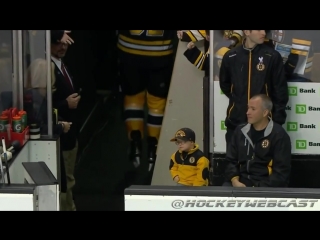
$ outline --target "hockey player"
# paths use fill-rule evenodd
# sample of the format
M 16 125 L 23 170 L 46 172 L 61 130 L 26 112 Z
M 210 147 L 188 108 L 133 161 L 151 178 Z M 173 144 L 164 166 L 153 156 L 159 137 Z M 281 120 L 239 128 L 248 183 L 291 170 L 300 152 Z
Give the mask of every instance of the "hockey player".
M 301 30 L 271 30 L 270 34 L 270 38 L 274 41 L 275 49 L 282 55 L 285 69 L 286 76 L 288 81 L 297 82 L 311 82 L 311 74 L 312 66 L 314 51 L 314 42 L 316 41 L 315 37 L 318 35 L 319 31 Z
M 176 37 L 176 30 L 119 30 L 118 40 L 119 56 L 120 63 L 121 87 L 124 94 L 124 109 L 125 123 L 128 133 L 128 137 L 131 143 L 129 157 L 136 168 L 140 165 L 142 149 L 142 139 L 144 135 L 144 113 L 145 97 L 148 106 L 147 129 L 147 133 L 149 169 L 152 173 L 156 157 L 156 151 L 165 109 L 166 101 L 171 79 L 174 62 L 174 47 L 173 42 Z
M 183 31 L 179 30 L 181 31 L 177 31 L 177 35 L 180 40 L 184 42 L 195 42 L 203 40 L 207 38 L 207 35 L 211 35 L 205 31 L 211 31 L 209 30 L 191 30 Z M 231 48 L 238 45 L 238 44 L 242 42 L 243 33 L 242 30 L 222 30 L 222 34 L 224 38 L 225 39 L 230 40 L 230 44 L 229 48 Z
M 177 30 L 177 35 L 180 40 L 184 42 L 196 42 L 201 41 L 205 39 L 206 39 L 206 30 L 191 30 L 183 31 L 179 30 L 178 32 Z
M 184 53 L 184 54 L 189 61 L 199 69 L 202 70 L 208 70 L 209 66 L 208 61 L 209 63 L 209 48 L 208 51 L 206 53 L 202 52 L 199 48 L 195 46 L 194 41 L 190 41 L 187 46 L 187 49 Z M 209 42 L 210 40 L 210 30 L 204 30 L 206 33 L 205 39 Z M 189 30 L 189 32 L 194 31 L 199 31 L 197 30 Z M 198 30 L 201 31 L 203 30 Z
M 193 42 L 189 42 L 187 46 L 187 50 L 184 53 L 185 57 L 194 65 L 200 70 L 204 70 L 208 76 L 209 71 L 209 50 L 205 53 L 198 49 Z M 230 48 L 229 47 L 233 44 L 231 43 L 230 45 L 230 41 L 223 41 L 217 45 L 216 49 L 218 49 L 215 54 L 214 61 L 214 70 L 215 78 L 217 78 L 218 77 L 221 60 L 223 56 Z M 210 30 L 205 30 L 206 34 L 206 39 L 209 43 L 210 39 Z

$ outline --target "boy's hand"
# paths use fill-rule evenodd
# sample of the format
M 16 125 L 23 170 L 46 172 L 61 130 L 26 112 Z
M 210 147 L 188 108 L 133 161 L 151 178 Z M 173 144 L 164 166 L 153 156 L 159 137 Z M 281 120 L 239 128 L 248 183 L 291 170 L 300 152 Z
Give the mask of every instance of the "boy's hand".
M 174 180 L 177 184 L 180 180 L 179 176 L 175 176 L 173 180 Z

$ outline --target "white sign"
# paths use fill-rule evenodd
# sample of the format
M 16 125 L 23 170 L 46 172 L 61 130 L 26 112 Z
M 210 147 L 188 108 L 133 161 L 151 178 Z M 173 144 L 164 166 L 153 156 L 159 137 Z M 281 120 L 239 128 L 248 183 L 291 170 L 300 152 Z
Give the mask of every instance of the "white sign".
M 0 195 L 0 211 L 34 211 L 34 203 L 33 194 L 7 194 L 3 193 L 1 194 Z
M 283 198 L 246 198 L 224 197 L 177 196 L 165 196 L 143 195 L 125 195 L 125 211 L 320 211 L 320 200 L 316 199 L 305 199 Z
M 292 154 L 320 154 L 320 137 L 319 139 L 320 129 L 320 83 L 307 83 L 291 82 L 288 83 L 289 101 L 286 108 L 287 116 L 286 122 L 283 126 L 291 138 L 292 148 Z M 215 145 L 214 152 L 219 153 L 226 153 L 226 148 L 225 135 L 226 129 L 224 123 L 226 116 L 226 110 L 228 106 L 228 98 L 221 92 L 219 82 L 215 80 L 214 85 L 214 139 Z

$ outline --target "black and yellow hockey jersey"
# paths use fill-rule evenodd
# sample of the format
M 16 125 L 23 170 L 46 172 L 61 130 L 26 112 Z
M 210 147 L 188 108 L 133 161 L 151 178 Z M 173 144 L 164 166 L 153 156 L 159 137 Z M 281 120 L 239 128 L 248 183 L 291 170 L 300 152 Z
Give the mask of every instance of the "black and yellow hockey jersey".
M 222 30 L 223 38 L 220 37 L 220 30 L 215 30 L 214 37 L 215 35 L 215 42 L 214 40 L 215 45 L 214 70 L 214 75 L 219 75 L 219 71 L 221 60 L 223 56 L 230 48 L 231 42 L 227 39 L 237 39 L 236 45 L 242 44 L 243 38 L 243 30 Z M 185 57 L 194 65 L 200 70 L 204 70 L 208 76 L 209 71 L 209 48 L 205 53 L 201 51 L 196 47 L 192 48 L 194 49 L 189 49 L 184 52 Z M 205 38 L 205 30 L 188 30 L 185 35 L 192 36 L 194 37 L 189 39 L 194 42 L 201 40 Z M 202 39 L 201 38 L 202 35 Z
M 190 62 L 200 70 L 208 70 L 209 66 L 208 64 L 209 60 L 209 48 L 208 51 L 205 53 L 203 52 L 195 46 L 191 49 L 187 49 L 184 53 L 185 56 L 188 60 Z
M 119 30 L 118 42 L 117 46 L 122 52 L 134 55 L 142 56 L 155 57 L 160 57 L 165 56 L 172 55 L 174 51 L 174 46 L 173 41 L 176 36 L 176 30 Z
M 206 38 L 206 31 L 204 30 L 188 30 L 184 32 L 183 33 L 183 37 L 182 35 L 181 41 L 186 42 L 195 42 L 203 40 Z
M 209 172 L 209 160 L 205 156 L 201 150 L 199 150 L 199 145 L 196 144 L 195 148 L 188 152 L 189 153 L 178 151 L 171 155 L 169 169 L 173 180 L 178 175 L 180 180 L 179 183 L 181 184 L 191 186 L 208 186 Z
M 206 53 L 202 52 L 200 49 L 195 46 L 191 49 L 187 49 L 184 53 L 185 56 L 188 60 L 191 63 L 195 66 L 200 70 L 206 71 L 206 75 L 208 75 L 210 66 L 209 63 L 209 56 L 210 49 L 208 49 Z M 219 72 L 222 59 L 225 53 L 230 50 L 228 47 L 229 46 L 228 42 L 222 42 L 217 44 L 216 48 L 214 51 L 215 55 L 214 56 L 214 75 L 219 75 Z
M 189 41 L 195 42 L 203 40 L 206 38 L 206 30 L 188 30 L 183 33 L 183 35 L 181 41 L 186 42 L 191 42 Z M 242 43 L 243 37 L 243 31 L 241 30 L 222 30 L 222 34 L 225 39 L 230 39 L 234 38 L 237 39 L 237 44 Z M 215 31 L 215 35 L 216 34 L 220 35 L 220 29 L 219 31 Z
M 311 74 L 314 52 L 314 43 L 315 45 L 317 35 L 319 35 L 319 31 L 315 30 L 272 30 L 272 37 L 275 42 L 275 49 L 282 55 L 286 70 L 286 72 L 291 71 L 288 68 L 291 68 L 291 70 L 294 73 L 305 78 L 310 79 L 311 78 Z

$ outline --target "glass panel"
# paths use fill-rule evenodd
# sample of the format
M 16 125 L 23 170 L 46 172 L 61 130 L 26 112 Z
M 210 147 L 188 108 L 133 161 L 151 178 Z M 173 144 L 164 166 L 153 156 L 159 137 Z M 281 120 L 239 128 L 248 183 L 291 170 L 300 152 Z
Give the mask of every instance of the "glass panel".
M 47 102 L 47 65 L 45 47 L 46 40 L 45 36 L 46 30 L 23 30 L 23 62 L 24 84 L 24 108 L 27 113 L 28 117 L 28 124 L 32 124 L 37 123 L 40 127 L 42 135 L 48 135 L 48 122 L 47 115 L 48 117 Z
M 12 48 L 12 30 L 0 30 L 0 112 L 9 108 L 13 107 L 13 97 L 12 93 L 13 87 L 12 82 L 13 84 L 12 71 L 13 73 Z

